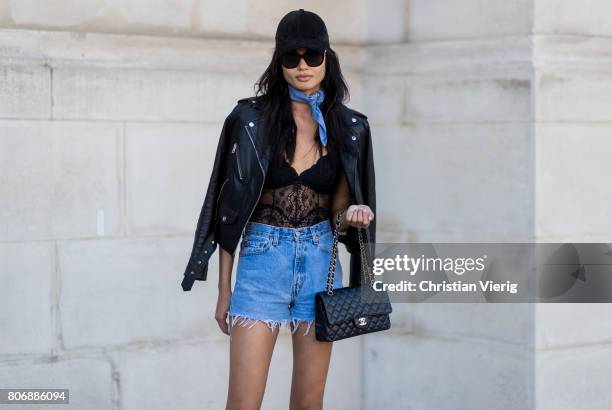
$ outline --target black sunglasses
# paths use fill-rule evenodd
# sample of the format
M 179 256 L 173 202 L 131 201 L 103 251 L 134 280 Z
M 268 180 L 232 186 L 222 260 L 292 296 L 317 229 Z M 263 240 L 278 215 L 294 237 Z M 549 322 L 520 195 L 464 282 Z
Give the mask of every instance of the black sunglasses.
M 303 57 L 307 65 L 311 67 L 316 67 L 322 64 L 324 59 L 324 52 L 322 53 L 312 49 L 307 49 L 303 55 L 298 54 L 295 50 L 284 53 L 281 57 L 281 64 L 286 68 L 291 69 L 297 67 L 301 58 Z

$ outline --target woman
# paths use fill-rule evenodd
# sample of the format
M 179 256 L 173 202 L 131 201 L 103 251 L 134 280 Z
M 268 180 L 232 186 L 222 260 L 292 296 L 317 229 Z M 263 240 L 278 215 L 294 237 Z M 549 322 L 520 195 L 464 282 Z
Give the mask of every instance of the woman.
M 220 271 L 219 294 L 215 316 L 222 331 L 230 336 L 230 374 L 227 409 L 259 408 L 262 403 L 271 356 L 281 326 L 286 325 L 292 332 L 294 358 L 290 408 L 322 408 L 324 390 L 333 343 L 316 341 L 314 329 L 314 294 L 326 288 L 327 273 L 332 253 L 333 227 L 338 216 L 340 235 L 351 229 L 351 241 L 345 239 L 351 253 L 357 254 L 355 247 L 357 229 L 373 226 L 374 212 L 364 201 L 375 207 L 373 166 L 370 141 L 343 124 L 342 115 L 350 110 L 342 104 L 348 93 L 336 55 L 330 47 L 325 23 L 315 14 L 301 9 L 287 14 L 279 23 L 276 34 L 276 47 L 270 64 L 258 82 L 257 97 L 240 101 L 257 106 L 262 113 L 262 121 L 251 121 L 256 112 L 251 106 L 238 108 L 226 120 L 217 152 L 214 171 L 196 233 L 194 248 L 185 275 L 183 290 L 189 290 L 194 279 L 206 280 L 207 259 L 218 241 L 220 245 Z M 247 208 L 236 274 L 235 289 L 231 292 L 231 274 L 234 261 L 234 246 L 241 227 L 238 208 L 248 205 L 259 171 L 261 167 L 263 183 L 251 209 Z M 351 110 L 348 122 L 370 133 L 365 117 Z M 333 288 L 342 287 L 343 268 L 337 260 Z M 238 121 L 228 119 L 243 115 L 244 126 L 235 125 Z M 219 215 L 220 223 L 215 225 L 212 214 Z M 227 137 L 228 132 L 241 133 L 238 137 Z M 239 138 L 252 141 L 252 146 L 242 142 Z M 259 133 L 253 131 L 257 126 L 265 128 Z
M 324 388 L 332 349 L 332 342 L 317 342 L 311 329 L 314 318 L 314 294 L 325 289 L 333 236 L 330 220 L 344 209 L 340 232 L 350 226 L 366 228 L 375 215 L 367 205 L 352 205 L 347 183 L 337 153 L 341 147 L 321 112 L 343 100 L 347 91 L 336 56 L 325 40 L 327 33 L 324 23 L 316 14 L 302 10 L 287 14 L 281 21 L 277 30 L 277 47 L 268 68 L 259 80 L 257 93 L 268 97 L 264 109 L 271 120 L 267 142 L 276 146 L 259 201 L 246 227 L 240 250 L 234 293 L 230 291 L 231 255 L 222 249 L 222 282 L 217 308 L 221 329 L 230 335 L 230 378 L 227 408 L 258 408 L 262 401 L 271 357 L 280 326 L 286 323 L 292 331 L 294 358 L 290 408 L 322 408 Z M 334 288 L 342 287 L 342 267 L 337 262 Z M 309 100 L 316 99 L 320 104 L 311 106 Z M 226 311 L 229 318 L 229 327 L 226 323 Z M 317 34 L 324 39 L 317 42 Z

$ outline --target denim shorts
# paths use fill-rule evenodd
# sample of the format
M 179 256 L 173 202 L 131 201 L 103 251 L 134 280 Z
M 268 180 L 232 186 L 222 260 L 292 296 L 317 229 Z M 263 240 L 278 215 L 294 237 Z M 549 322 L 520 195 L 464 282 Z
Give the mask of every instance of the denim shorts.
M 236 273 L 236 279 L 228 313 L 230 328 L 236 323 L 251 327 L 258 321 L 265 322 L 272 331 L 284 323 L 293 335 L 297 329 L 299 321 L 309 323 L 303 335 L 307 335 L 314 320 L 314 294 L 326 289 L 328 271 L 332 254 L 333 232 L 330 220 L 325 220 L 314 225 L 297 228 L 274 226 L 257 222 L 247 222 L 241 243 Z M 342 287 L 342 267 L 337 256 L 334 276 L 333 289 Z

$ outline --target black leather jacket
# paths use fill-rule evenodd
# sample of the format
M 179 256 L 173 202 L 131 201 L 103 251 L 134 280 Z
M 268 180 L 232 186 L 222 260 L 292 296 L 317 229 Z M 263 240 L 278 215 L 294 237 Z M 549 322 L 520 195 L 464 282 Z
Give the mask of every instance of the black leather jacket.
M 207 280 L 208 261 L 218 245 L 234 255 L 240 239 L 258 201 L 262 190 L 272 148 L 262 146 L 260 133 L 262 129 L 263 114 L 258 97 L 240 99 L 235 107 L 225 120 L 218 144 L 211 176 L 195 232 L 194 243 L 181 285 L 184 291 L 190 291 L 195 280 Z M 376 215 L 375 177 L 373 155 L 369 124 L 365 115 L 342 105 L 344 123 L 349 130 L 346 134 L 348 148 L 339 153 L 350 191 L 352 204 L 367 204 Z M 360 252 L 356 227 L 349 227 L 345 236 L 339 236 L 339 242 L 344 243 L 350 255 L 350 286 L 361 284 L 360 270 Z M 369 250 L 374 256 L 374 249 L 377 215 L 365 231 L 364 240 L 369 243 Z

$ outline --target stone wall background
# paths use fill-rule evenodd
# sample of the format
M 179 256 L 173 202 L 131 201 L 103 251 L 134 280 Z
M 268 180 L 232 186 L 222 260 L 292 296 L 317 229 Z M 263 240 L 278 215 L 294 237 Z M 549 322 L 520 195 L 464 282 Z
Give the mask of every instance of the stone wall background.
M 608 242 L 611 236 L 609 172 L 612 88 L 610 80 L 611 30 L 606 18 L 612 8 L 605 0 L 461 0 L 314 1 L 106 0 L 0 1 L 0 227 L 0 304 L 0 387 L 70 387 L 73 408 L 120 409 L 217 409 L 225 406 L 229 343 L 215 323 L 217 255 L 211 258 L 209 279 L 183 294 L 179 284 L 191 247 L 194 228 L 206 188 L 222 120 L 241 97 L 253 95 L 253 84 L 268 63 L 277 22 L 287 11 L 303 7 L 323 16 L 352 92 L 348 105 L 367 114 L 372 128 L 377 174 L 379 237 L 380 242 L 509 241 Z M 336 343 L 326 390 L 326 408 L 341 409 L 604 409 L 612 398 L 604 382 L 608 378 L 612 335 L 607 305 L 447 304 L 394 304 L 392 331 Z M 282 409 L 288 406 L 292 342 L 285 329 L 277 341 L 263 408 Z M 341 247 L 343 265 L 349 266 L 345 249 Z

